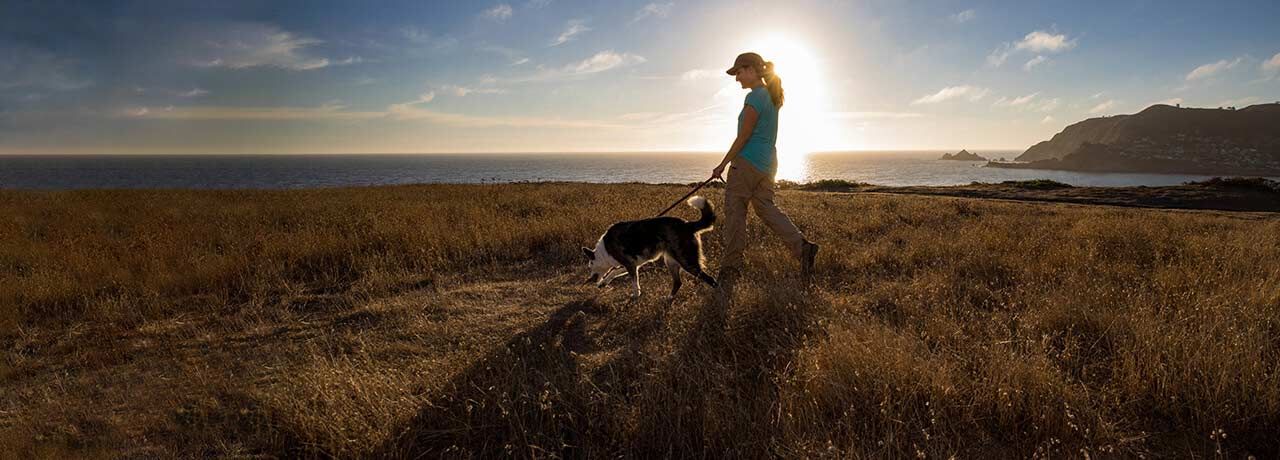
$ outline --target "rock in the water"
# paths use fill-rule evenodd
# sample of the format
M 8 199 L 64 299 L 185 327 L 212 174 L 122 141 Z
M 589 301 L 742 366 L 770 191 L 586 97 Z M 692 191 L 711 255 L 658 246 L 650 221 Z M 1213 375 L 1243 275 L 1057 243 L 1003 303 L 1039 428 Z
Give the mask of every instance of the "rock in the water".
M 973 161 L 987 161 L 987 159 L 962 149 L 962 150 L 954 154 L 945 154 L 939 159 L 944 160 Z

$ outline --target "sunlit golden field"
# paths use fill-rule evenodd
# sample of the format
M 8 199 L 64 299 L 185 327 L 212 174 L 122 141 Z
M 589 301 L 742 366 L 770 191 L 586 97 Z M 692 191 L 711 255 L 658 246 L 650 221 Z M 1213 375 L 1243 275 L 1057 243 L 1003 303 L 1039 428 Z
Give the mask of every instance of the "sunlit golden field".
M 930 457 L 934 458 L 1168 456 L 1280 457 L 1280 214 L 1163 210 L 866 193 L 781 192 L 779 203 L 822 248 L 813 280 L 803 281 L 778 241 L 753 218 L 748 268 L 727 306 L 689 277 L 674 304 L 665 300 L 669 279 L 656 265 L 641 273 L 646 297 L 630 303 L 622 280 L 606 291 L 580 284 L 586 272 L 578 247 L 590 244 L 613 221 L 651 216 L 685 191 L 685 187 L 645 185 L 516 184 L 415 186 L 285 191 L 164 191 L 0 192 L 0 441 L 2 456 L 398 456 Z M 719 233 L 704 234 L 712 274 L 719 260 Z

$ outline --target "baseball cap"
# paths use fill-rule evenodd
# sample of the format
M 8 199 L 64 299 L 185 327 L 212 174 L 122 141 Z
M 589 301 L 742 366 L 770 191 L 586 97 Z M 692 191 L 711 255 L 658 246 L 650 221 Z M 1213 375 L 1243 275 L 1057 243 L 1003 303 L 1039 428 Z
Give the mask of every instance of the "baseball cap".
M 754 67 L 760 68 L 764 67 L 765 60 L 758 54 L 753 52 L 748 52 L 738 55 L 732 67 L 725 72 L 729 75 L 736 75 L 740 67 L 744 65 L 750 65 Z

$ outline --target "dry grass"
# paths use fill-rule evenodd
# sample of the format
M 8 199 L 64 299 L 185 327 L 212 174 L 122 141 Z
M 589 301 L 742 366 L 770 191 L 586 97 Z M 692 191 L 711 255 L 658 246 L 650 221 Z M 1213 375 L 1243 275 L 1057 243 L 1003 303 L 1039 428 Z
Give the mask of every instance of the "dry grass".
M 945 457 L 1118 455 L 1276 457 L 1280 447 L 1280 220 L 1271 214 L 1164 211 L 877 194 L 781 193 L 780 203 L 811 237 L 824 244 L 813 283 L 800 281 L 779 243 L 753 220 L 748 269 L 726 308 L 708 288 L 687 286 L 674 305 L 663 301 L 665 274 L 644 271 L 646 298 L 629 304 L 622 289 L 601 291 L 582 286 L 577 247 L 590 243 L 610 222 L 654 214 L 684 188 L 640 185 L 515 184 L 494 186 L 423 186 L 293 191 L 193 192 L 184 191 L 0 192 L 0 346 L 0 440 L 6 456 L 492 456 L 642 456 Z M 720 251 L 714 231 L 706 235 L 712 272 Z

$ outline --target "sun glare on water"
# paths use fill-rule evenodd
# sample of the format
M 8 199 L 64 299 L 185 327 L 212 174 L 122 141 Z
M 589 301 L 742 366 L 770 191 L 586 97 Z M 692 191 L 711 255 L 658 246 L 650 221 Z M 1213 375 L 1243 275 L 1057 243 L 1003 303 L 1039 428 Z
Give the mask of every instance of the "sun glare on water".
M 785 101 L 779 115 L 778 156 L 778 179 L 797 181 L 808 180 L 808 154 L 825 149 L 830 149 L 834 142 L 835 131 L 827 116 L 828 106 L 826 81 L 820 61 L 807 46 L 785 35 L 774 35 L 753 43 L 744 50 L 758 53 L 767 60 L 774 62 L 775 71 L 781 79 L 785 93 Z

